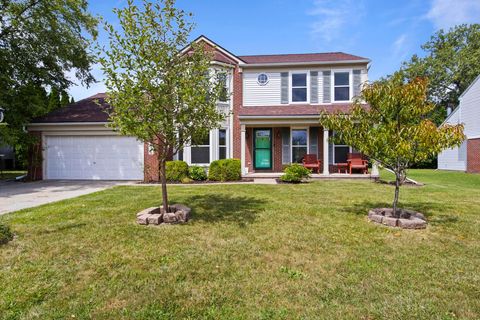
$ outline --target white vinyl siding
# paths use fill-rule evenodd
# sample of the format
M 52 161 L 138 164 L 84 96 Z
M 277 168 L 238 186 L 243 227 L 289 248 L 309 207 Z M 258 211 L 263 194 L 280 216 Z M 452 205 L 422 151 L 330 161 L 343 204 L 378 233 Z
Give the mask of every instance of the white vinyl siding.
M 464 123 L 465 127 L 464 132 L 468 139 L 480 137 L 480 79 L 477 79 L 464 95 L 460 98 L 460 105 L 458 109 L 460 109 L 460 122 Z
M 462 146 L 444 150 L 438 155 L 438 169 L 449 170 L 453 170 L 466 171 L 466 141 L 462 145 Z M 456 124 L 460 123 L 461 119 L 460 114 L 460 108 L 457 108 L 450 116 L 446 122 L 446 123 L 451 124 Z
M 351 73 L 354 69 L 361 70 L 361 79 L 362 83 L 368 80 L 368 73 L 365 66 L 355 66 L 330 68 L 316 68 L 302 69 L 298 68 L 292 69 L 268 69 L 248 70 L 244 69 L 243 76 L 243 106 L 277 106 L 282 105 L 281 100 L 281 72 L 289 72 L 289 101 L 291 101 L 291 73 L 318 71 L 317 84 L 318 82 L 318 98 L 319 104 L 323 104 L 323 71 L 331 71 L 332 79 L 331 83 L 332 99 L 333 102 L 333 76 L 334 72 L 343 71 L 348 71 Z M 258 75 L 264 73 L 268 75 L 269 79 L 268 83 L 265 85 L 259 85 L 257 81 Z M 352 86 L 353 77 L 350 73 L 350 84 L 351 92 L 350 97 L 353 93 Z M 308 76 L 308 83 L 310 80 L 310 76 Z M 300 104 L 306 104 L 304 102 Z
M 266 106 L 281 105 L 281 83 L 280 72 L 251 71 L 243 73 L 243 104 L 246 106 Z M 264 73 L 268 75 L 269 79 L 268 83 L 264 85 L 258 85 L 257 78 L 260 73 Z

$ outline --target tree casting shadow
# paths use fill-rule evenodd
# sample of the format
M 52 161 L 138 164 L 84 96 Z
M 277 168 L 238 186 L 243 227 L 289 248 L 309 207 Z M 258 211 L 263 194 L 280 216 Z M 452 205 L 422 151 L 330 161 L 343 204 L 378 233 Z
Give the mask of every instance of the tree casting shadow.
M 208 194 L 210 195 L 198 195 L 192 196 L 182 199 L 182 203 L 188 206 L 192 209 L 192 219 L 198 221 L 203 221 L 211 223 L 220 222 L 233 222 L 238 223 L 239 226 L 244 227 L 255 220 L 258 212 L 266 202 L 255 197 L 242 196 L 220 195 Z

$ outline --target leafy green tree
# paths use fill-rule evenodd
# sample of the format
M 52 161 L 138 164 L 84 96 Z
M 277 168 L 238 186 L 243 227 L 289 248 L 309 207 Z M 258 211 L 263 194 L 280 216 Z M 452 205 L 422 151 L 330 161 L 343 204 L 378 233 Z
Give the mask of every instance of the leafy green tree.
M 67 76 L 67 72 L 73 71 L 75 75 L 83 84 L 88 85 L 92 83 L 94 79 L 90 72 L 93 56 L 89 49 L 90 37 L 96 37 L 97 19 L 87 12 L 88 4 L 86 0 L 10 0 L 0 2 L 0 106 L 6 109 L 5 114 L 5 121 L 7 125 L 0 126 L 0 138 L 7 143 L 16 147 L 20 144 L 28 144 L 32 142 L 23 129 L 34 117 L 41 116 L 49 111 L 48 103 L 42 102 L 46 90 L 50 91 L 54 89 L 59 92 L 68 88 L 73 83 Z M 16 150 L 27 150 L 25 145 Z
M 468 25 L 464 24 L 452 28 L 448 31 L 441 30 L 434 34 L 429 41 L 422 45 L 422 49 L 426 52 L 424 56 L 415 55 L 408 61 L 403 63 L 401 70 L 407 78 L 414 79 L 417 77 L 425 77 L 429 79 L 428 90 L 428 99 L 439 106 L 431 112 L 431 117 L 438 125 L 444 120 L 446 107 L 450 104 L 457 105 L 459 97 L 480 73 L 480 24 L 474 24 Z
M 75 103 L 75 99 L 72 97 L 71 96 L 70 103 L 70 104 L 74 104 Z
M 58 90 L 55 88 L 53 88 L 48 97 L 48 104 L 47 109 L 48 107 L 48 112 L 50 112 L 57 109 L 61 107 L 60 95 Z
M 397 210 L 400 186 L 404 183 L 406 176 L 406 169 L 413 164 L 423 161 L 432 155 L 436 154 L 444 149 L 460 145 L 465 138 L 462 125 L 445 125 L 439 128 L 427 117 L 435 106 L 427 100 L 427 80 L 419 78 L 406 82 L 401 73 L 397 73 L 388 79 L 370 84 L 364 86 L 360 98 L 355 102 L 351 113 L 347 116 L 338 113 L 334 114 L 322 113 L 320 123 L 325 127 L 336 132 L 335 139 L 352 146 L 383 166 L 392 170 L 395 174 L 395 194 L 393 204 L 394 213 L 399 214 Z M 362 105 L 362 101 L 368 103 L 368 109 Z
M 110 116 L 113 127 L 123 134 L 134 136 L 147 143 L 157 153 L 162 189 L 162 202 L 165 209 L 169 211 L 165 171 L 165 163 L 168 158 L 188 144 L 200 141 L 211 129 L 216 128 L 226 116 L 217 110 L 217 102 L 222 93 L 223 86 L 211 64 L 213 53 L 202 44 L 193 43 L 190 51 L 184 55 L 179 52 L 189 44 L 188 37 L 194 25 L 186 19 L 191 15 L 174 7 L 175 1 L 166 0 L 155 3 L 144 1 L 141 9 L 130 0 L 125 8 L 114 10 L 118 17 L 121 31 L 115 29 L 113 25 L 106 23 L 106 30 L 109 34 L 109 45 L 107 50 L 99 46 L 100 52 L 99 60 L 105 75 L 105 82 L 107 89 L 107 101 L 113 107 Z
M 70 99 L 68 93 L 66 91 L 62 91 L 60 97 L 60 106 L 63 107 L 69 104 L 70 104 Z

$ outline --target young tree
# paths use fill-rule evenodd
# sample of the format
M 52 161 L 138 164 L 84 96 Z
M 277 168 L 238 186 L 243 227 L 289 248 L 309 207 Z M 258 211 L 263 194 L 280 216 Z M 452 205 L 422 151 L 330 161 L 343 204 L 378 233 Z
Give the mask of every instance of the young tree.
M 194 25 L 186 19 L 192 15 L 174 7 L 175 0 L 165 0 L 154 4 L 144 0 L 142 9 L 138 7 L 130 0 L 125 8 L 114 10 L 119 20 L 121 31 L 115 29 L 113 25 L 106 23 L 106 29 L 109 34 L 109 50 L 100 47 L 100 56 L 99 60 L 106 77 L 107 101 L 113 107 L 110 116 L 112 126 L 122 134 L 134 136 L 150 145 L 158 155 L 160 177 L 162 186 L 162 203 L 165 210 L 169 210 L 166 184 L 165 163 L 170 156 L 183 148 L 186 144 L 198 142 L 212 129 L 218 127 L 225 116 L 217 110 L 217 102 L 224 87 L 213 70 L 211 63 L 214 54 L 201 44 L 193 43 L 190 52 L 183 54 L 179 51 L 189 44 L 188 37 Z
M 460 145 L 465 138 L 462 125 L 445 125 L 438 128 L 427 116 L 435 106 L 426 100 L 428 81 L 419 77 L 406 83 L 402 73 L 397 73 L 388 79 L 365 85 L 359 99 L 355 100 L 351 113 L 347 115 L 322 113 L 320 123 L 324 126 L 336 132 L 336 138 L 353 147 L 366 155 L 371 159 L 392 170 L 395 174 L 395 194 L 393 204 L 393 210 L 398 218 L 399 211 L 397 210 L 400 187 L 406 179 L 406 169 L 413 164 L 424 160 L 433 154 L 436 154 L 444 149 Z M 366 107 L 362 104 L 362 100 L 370 106 Z
M 431 113 L 431 117 L 438 125 L 444 120 L 446 107 L 450 104 L 457 105 L 459 97 L 480 73 L 480 24 L 475 24 L 467 25 L 465 24 L 454 27 L 447 31 L 441 30 L 434 34 L 428 42 L 420 47 L 426 52 L 423 57 L 415 55 L 408 61 L 403 63 L 401 70 L 407 78 L 412 79 L 419 77 L 425 77 L 429 79 L 428 88 L 428 99 L 437 105 L 437 108 Z

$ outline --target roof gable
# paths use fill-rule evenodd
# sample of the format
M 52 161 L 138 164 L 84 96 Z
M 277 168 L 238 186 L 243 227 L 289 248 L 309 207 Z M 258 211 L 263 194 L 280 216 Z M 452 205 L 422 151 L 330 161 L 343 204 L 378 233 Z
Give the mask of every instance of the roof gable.
M 242 64 L 245 62 L 237 56 L 222 47 L 203 35 L 199 36 L 199 37 L 192 41 L 192 43 L 199 43 L 203 42 L 210 48 L 212 48 L 215 52 L 214 56 L 214 60 L 220 62 L 230 64 Z M 191 48 L 191 44 L 181 50 L 181 53 L 189 52 Z

